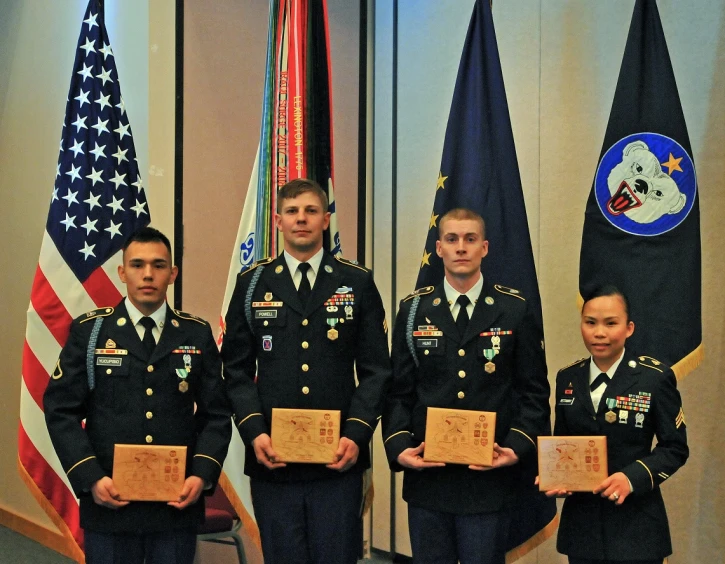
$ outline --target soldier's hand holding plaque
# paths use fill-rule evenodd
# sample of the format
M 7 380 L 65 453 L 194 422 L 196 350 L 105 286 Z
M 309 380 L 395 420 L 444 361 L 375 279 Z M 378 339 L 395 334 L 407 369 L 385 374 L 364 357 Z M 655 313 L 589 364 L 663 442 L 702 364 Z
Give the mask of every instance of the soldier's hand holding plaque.
M 273 449 L 277 455 L 277 461 L 288 463 L 313 463 L 330 464 L 336 462 L 336 454 L 340 438 L 340 418 L 341 414 L 339 410 L 322 410 L 273 408 L 272 413 L 271 436 Z
M 130 501 L 178 501 L 184 484 L 186 464 L 187 446 L 116 444 L 114 448 L 113 481 L 121 500 Z
M 608 475 L 606 436 L 557 436 L 545 437 L 539 436 L 538 441 L 539 491 L 592 492 Z
M 493 459 L 493 451 L 496 420 L 496 413 L 490 412 L 428 407 L 427 411 L 424 461 L 483 466 L 491 466 Z

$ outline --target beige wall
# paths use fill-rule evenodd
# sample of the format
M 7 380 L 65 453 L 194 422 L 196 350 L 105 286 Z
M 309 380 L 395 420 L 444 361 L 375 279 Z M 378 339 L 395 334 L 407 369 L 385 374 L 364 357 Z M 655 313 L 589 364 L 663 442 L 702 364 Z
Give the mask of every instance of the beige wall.
M 557 369 L 584 355 L 576 307 L 579 253 L 585 205 L 599 156 L 634 4 L 633 0 L 519 0 L 515 2 L 493 1 L 493 12 L 542 297 L 550 379 L 553 384 Z M 725 203 L 725 184 L 719 171 L 725 151 L 725 83 L 724 4 L 719 0 L 659 0 L 659 6 L 688 127 L 698 174 L 703 239 L 703 322 L 706 361 L 680 384 L 687 420 L 691 454 L 689 462 L 663 488 L 669 513 L 675 552 L 671 564 L 721 561 L 725 547 L 721 529 L 725 514 L 715 494 L 725 486 L 719 422 L 724 389 L 721 359 L 724 345 L 722 291 L 723 263 L 718 243 L 725 235 L 725 224 L 719 218 Z M 393 307 L 389 242 L 394 228 L 397 232 L 397 300 L 413 289 L 432 206 L 445 129 L 461 51 L 474 0 L 442 0 L 414 2 L 399 1 L 397 225 L 391 225 L 390 105 L 392 41 L 392 3 L 376 2 L 375 35 L 375 271 L 390 316 Z M 389 549 L 389 491 L 382 446 L 376 443 L 376 498 L 373 517 L 373 547 Z M 405 513 L 397 479 L 396 551 L 410 554 Z M 551 540 L 522 561 L 529 563 L 564 562 Z

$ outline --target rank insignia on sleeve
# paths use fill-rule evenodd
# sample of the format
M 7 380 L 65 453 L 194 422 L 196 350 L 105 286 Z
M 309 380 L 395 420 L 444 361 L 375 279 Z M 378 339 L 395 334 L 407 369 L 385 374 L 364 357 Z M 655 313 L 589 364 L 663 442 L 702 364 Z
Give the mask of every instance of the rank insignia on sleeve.
M 681 406 L 677 416 L 675 420 L 676 426 L 679 430 L 679 427 L 686 424 L 684 413 L 682 408 Z

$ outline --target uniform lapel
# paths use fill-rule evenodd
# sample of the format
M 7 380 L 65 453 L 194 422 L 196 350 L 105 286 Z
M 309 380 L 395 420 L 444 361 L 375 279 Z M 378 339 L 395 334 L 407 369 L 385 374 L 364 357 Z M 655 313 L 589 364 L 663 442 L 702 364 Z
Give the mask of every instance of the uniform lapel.
M 270 290 L 275 298 L 279 298 L 284 304 L 290 307 L 299 313 L 304 315 L 304 309 L 301 303 L 290 272 L 283 255 L 281 254 L 271 263 L 265 267 L 260 283 Z
M 600 410 L 606 407 L 606 402 L 607 398 L 615 398 L 620 395 L 622 395 L 637 383 L 637 375 L 641 371 L 634 358 L 626 354 L 625 355 L 607 387 L 603 395 L 599 406 Z M 630 366 L 630 362 L 634 362 L 634 367 Z
M 491 297 L 491 289 L 485 282 L 480 295 L 474 307 L 473 314 L 469 322 L 460 344 L 466 343 L 487 329 L 494 327 L 496 319 L 501 315 L 502 311 L 497 300 L 490 304 L 486 303 L 485 297 Z M 508 328 L 502 327 L 505 331 Z
M 340 287 L 341 277 L 337 264 L 333 264 L 334 260 L 331 255 L 325 253 L 321 262 L 319 270 L 316 275 L 315 282 L 307 305 L 304 311 L 310 312 L 315 310 L 321 306 L 324 302 L 334 294 L 336 289 Z
M 426 307 L 419 310 L 430 319 L 432 324 L 436 326 L 446 336 L 451 337 L 455 337 L 456 341 L 460 341 L 460 337 L 449 307 L 442 283 L 438 285 L 430 296 L 421 298 L 426 300 Z M 437 305 L 434 304 L 439 300 Z
M 145 362 L 147 359 L 147 355 L 142 343 L 125 307 L 125 300 L 122 300 L 120 304 L 116 307 L 114 313 L 103 323 L 103 327 L 106 337 L 111 339 L 116 342 L 118 348 L 123 348 L 127 349 L 129 353 Z M 103 346 L 99 339 L 98 347 Z
M 575 397 L 578 398 L 591 416 L 595 416 L 595 413 L 591 396 L 589 381 L 589 375 L 591 359 L 579 363 L 577 370 L 574 383 L 575 389 Z M 600 401 L 600 407 L 604 402 L 604 400 Z
M 176 316 L 172 309 L 167 304 L 167 309 L 166 318 L 159 342 L 154 350 L 149 363 L 150 364 L 166 356 L 179 345 L 183 344 L 184 332 L 180 327 L 176 327 L 171 320 L 176 320 Z

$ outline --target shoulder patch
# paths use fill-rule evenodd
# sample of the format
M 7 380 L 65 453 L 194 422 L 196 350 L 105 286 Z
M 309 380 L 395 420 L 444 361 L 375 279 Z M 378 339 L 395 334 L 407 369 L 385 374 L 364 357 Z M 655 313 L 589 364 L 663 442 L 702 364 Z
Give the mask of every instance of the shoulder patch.
M 656 370 L 660 372 L 663 372 L 669 368 L 666 364 L 649 356 L 639 356 L 638 359 L 640 365 Z
M 356 268 L 365 272 L 370 272 L 370 270 L 359 264 L 358 261 L 346 259 L 338 255 L 335 255 L 334 258 L 339 262 L 346 265 Z
M 114 307 L 107 307 L 103 308 L 99 308 L 88 312 L 79 317 L 80 321 L 78 322 L 83 323 L 89 320 L 94 319 L 98 317 L 103 317 L 111 315 L 114 311 Z
M 559 371 L 560 372 L 567 369 L 579 364 L 587 360 L 587 357 L 583 357 L 561 368 Z
M 499 292 L 510 296 L 515 297 L 523 301 L 526 301 L 524 297 L 522 297 L 519 290 L 513 288 L 507 287 L 497 284 L 494 285 L 495 290 Z
M 428 286 L 417 289 L 402 300 L 404 302 L 417 296 L 421 296 L 426 295 L 432 293 L 435 288 L 434 286 Z
M 259 266 L 260 266 L 268 264 L 274 260 L 274 257 L 267 257 L 265 258 L 260 260 L 254 263 L 248 268 L 242 272 L 239 273 L 240 277 L 254 270 Z
M 179 310 L 173 309 L 173 311 L 178 317 L 182 319 L 194 321 L 203 325 L 209 325 L 205 320 L 201 318 L 186 312 Z

